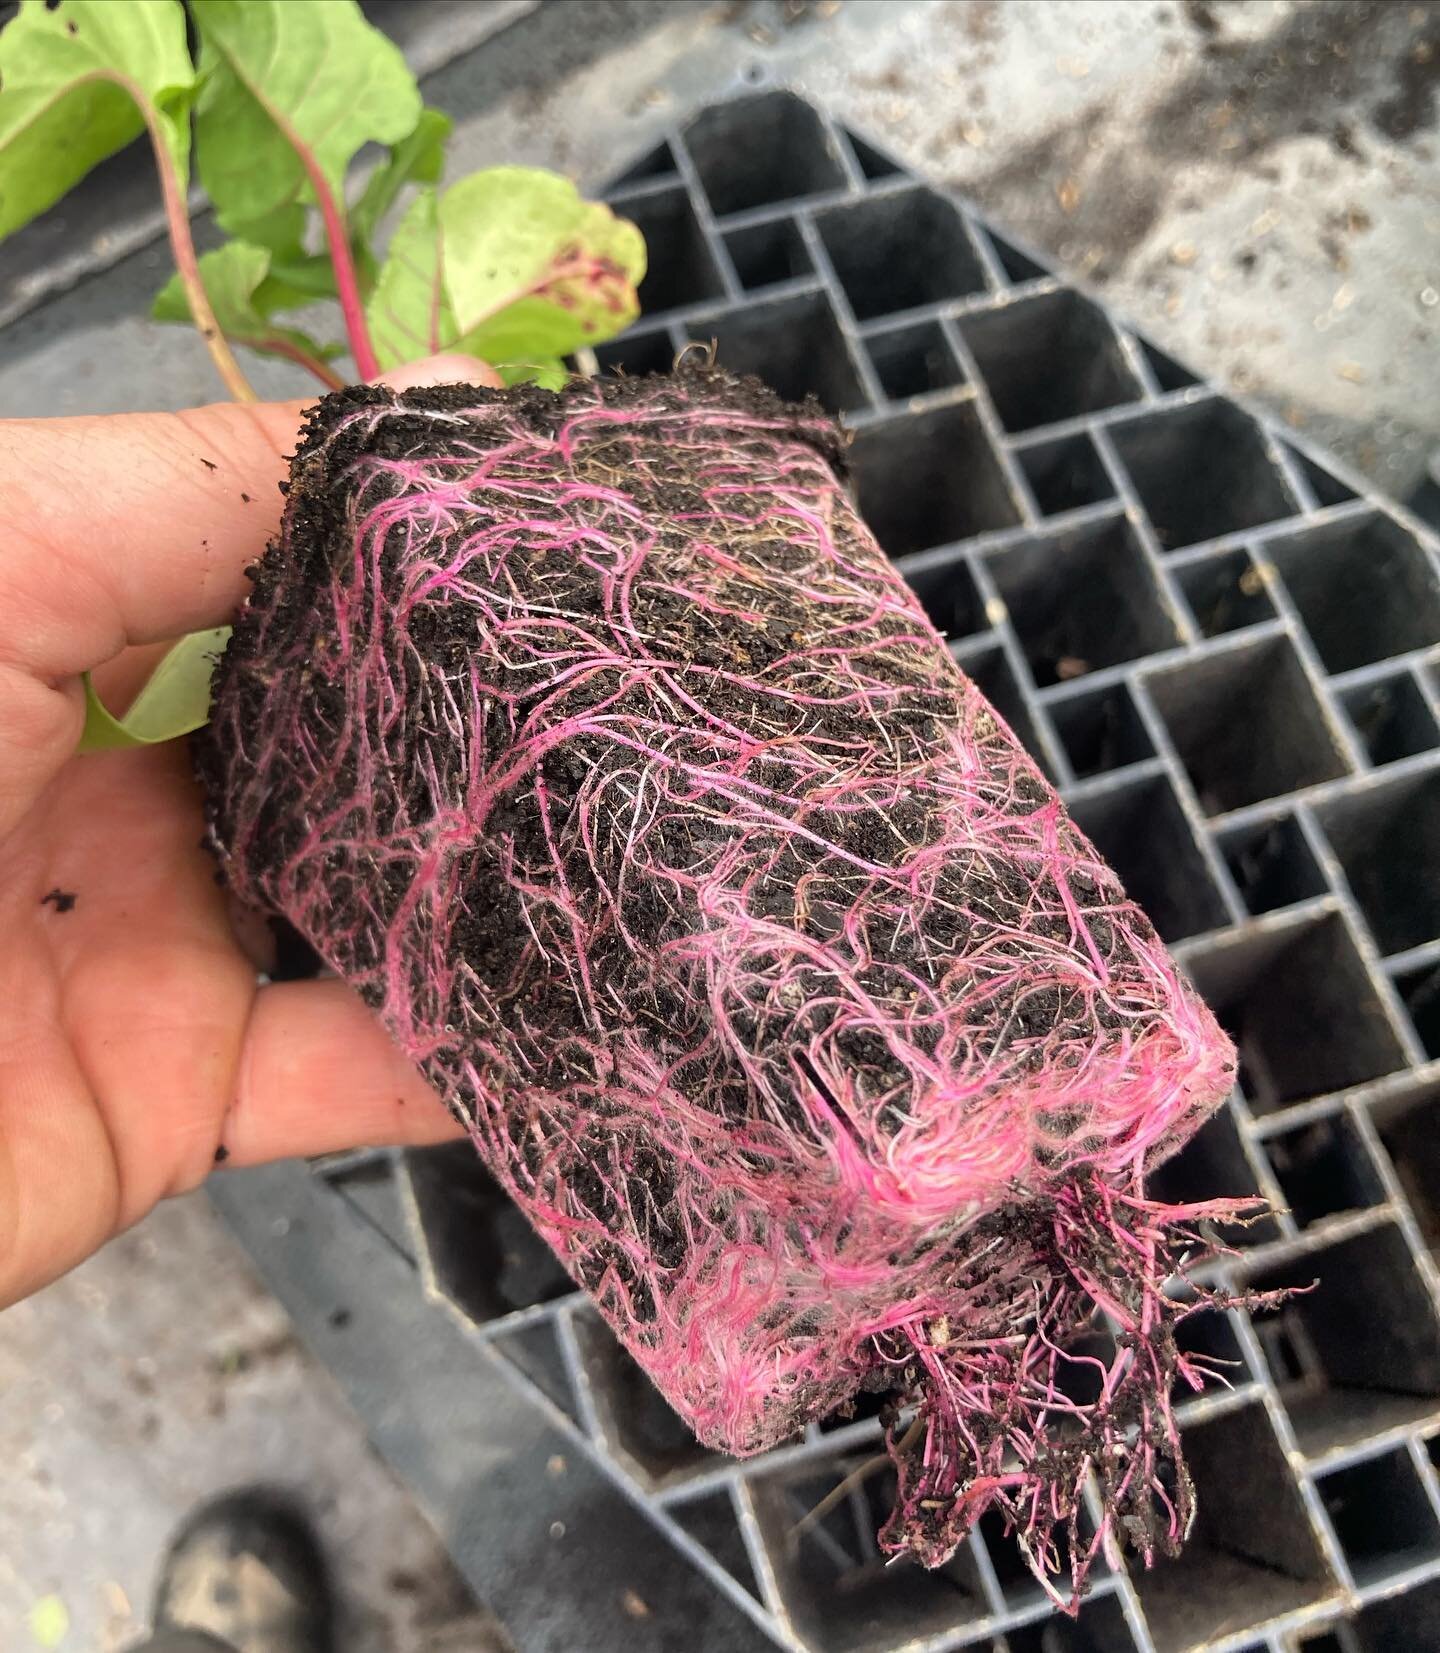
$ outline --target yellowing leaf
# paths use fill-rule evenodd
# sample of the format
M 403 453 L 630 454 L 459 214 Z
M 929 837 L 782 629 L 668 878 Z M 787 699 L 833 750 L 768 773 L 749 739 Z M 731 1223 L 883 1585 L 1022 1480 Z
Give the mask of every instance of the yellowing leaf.
M 102 160 L 122 148 L 146 128 L 141 104 L 149 108 L 183 186 L 188 173 L 190 103 L 195 89 L 195 73 L 187 50 L 184 11 L 178 0 L 63 0 L 51 10 L 40 0 L 24 0 L 20 12 L 0 33 L 0 235 L 9 235 L 57 201 Z

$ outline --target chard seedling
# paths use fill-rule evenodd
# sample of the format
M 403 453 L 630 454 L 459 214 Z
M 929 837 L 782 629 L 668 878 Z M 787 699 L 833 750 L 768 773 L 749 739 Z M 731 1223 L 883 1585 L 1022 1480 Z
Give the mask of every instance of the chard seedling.
M 236 349 L 289 359 L 330 389 L 445 349 L 472 354 L 508 382 L 564 383 L 564 357 L 622 331 L 638 315 L 637 287 L 646 267 L 643 239 L 635 226 L 583 198 L 568 179 L 538 169 L 497 166 L 444 185 L 442 178 L 451 122 L 426 106 L 399 49 L 365 21 L 353 0 L 189 0 L 197 53 L 187 44 L 187 8 L 178 0 L 26 0 L 0 35 L 0 240 L 56 203 L 100 162 L 144 134 L 154 157 L 176 271 L 153 305 L 156 319 L 195 324 L 231 397 L 254 400 Z M 216 637 L 207 631 L 183 640 L 128 715 L 112 718 L 88 684 L 84 749 L 172 738 L 203 723 Z M 226 240 L 197 256 L 188 212 L 191 158 Z M 304 313 L 317 310 L 326 319 L 338 309 L 345 343 L 326 339 Z M 386 154 L 362 181 L 352 180 L 358 155 L 374 144 Z

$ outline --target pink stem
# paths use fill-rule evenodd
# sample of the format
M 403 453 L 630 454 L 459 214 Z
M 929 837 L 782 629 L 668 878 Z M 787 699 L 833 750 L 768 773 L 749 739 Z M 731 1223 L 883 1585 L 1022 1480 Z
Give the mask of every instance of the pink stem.
M 304 145 L 296 142 L 295 146 L 316 196 L 322 217 L 337 285 L 337 292 L 359 380 L 369 380 L 379 375 L 380 365 L 370 338 L 356 271 L 342 211 L 320 167 Z

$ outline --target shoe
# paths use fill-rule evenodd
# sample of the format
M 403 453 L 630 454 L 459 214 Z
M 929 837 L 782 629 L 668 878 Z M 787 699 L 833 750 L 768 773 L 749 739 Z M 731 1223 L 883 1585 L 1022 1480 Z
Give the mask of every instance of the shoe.
M 239 1653 L 333 1653 L 333 1598 L 325 1558 L 308 1522 L 284 1495 L 258 1487 L 221 1496 L 193 1513 L 172 1542 L 158 1581 L 152 1619 L 156 1632 L 185 1629 L 203 1631 L 222 1639 Z

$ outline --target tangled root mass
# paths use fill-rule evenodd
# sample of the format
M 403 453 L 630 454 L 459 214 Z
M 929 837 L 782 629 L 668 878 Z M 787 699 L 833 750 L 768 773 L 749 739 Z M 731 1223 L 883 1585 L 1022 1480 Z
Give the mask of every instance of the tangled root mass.
M 563 392 L 347 389 L 319 404 L 296 454 L 282 536 L 266 555 L 217 677 L 215 716 L 198 749 L 216 849 L 239 895 L 288 919 L 364 997 L 466 1125 L 485 1160 L 702 1441 L 754 1454 L 870 1389 L 917 1413 L 888 1432 L 901 1495 L 883 1542 L 937 1565 L 991 1504 L 1016 1526 L 1039 1573 L 1055 1571 L 1065 1530 L 1076 1588 L 1097 1546 L 1115 1536 L 1149 1551 L 1178 1543 L 1191 1514 L 1169 1392 L 1204 1376 L 1173 1339 L 1183 1308 L 1163 1290 L 1206 1212 L 1149 1203 L 1140 1182 L 1224 1097 L 1234 1070 L 1226 1040 L 1003 722 L 960 671 L 846 497 L 840 435 L 817 408 L 785 406 L 759 386 L 702 368 L 669 378 L 576 383 Z M 1074 1336 L 1102 1308 L 1117 1332 L 1115 1353 L 1079 1382 Z M 1080 1486 L 1092 1469 L 1104 1491 L 1105 1522 L 1086 1539 L 1076 1524 Z

